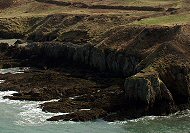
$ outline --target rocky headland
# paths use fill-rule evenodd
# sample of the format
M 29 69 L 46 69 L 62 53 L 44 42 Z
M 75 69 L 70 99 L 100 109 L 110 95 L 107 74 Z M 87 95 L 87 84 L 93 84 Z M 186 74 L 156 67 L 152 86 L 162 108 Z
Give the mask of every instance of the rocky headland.
M 65 115 L 52 117 L 48 121 L 53 121 L 62 120 L 67 121 L 71 120 L 76 121 L 87 121 L 101 118 L 107 121 L 121 120 L 135 118 L 147 115 L 166 115 L 181 110 L 190 108 L 190 24 L 170 25 L 131 25 L 131 23 L 151 17 L 158 17 L 164 15 L 169 15 L 175 13 L 184 13 L 184 11 L 177 8 L 163 9 L 155 10 L 159 7 L 152 8 L 154 13 L 136 16 L 104 14 L 99 15 L 79 14 L 56 14 L 40 16 L 0 18 L 0 37 L 5 39 L 18 38 L 14 43 L 0 42 L 0 68 L 21 67 L 31 67 L 25 73 L 9 74 L 0 74 L 0 80 L 5 80 L 0 86 L 0 91 L 13 90 L 19 92 L 11 96 L 4 97 L 15 100 L 25 100 L 46 101 L 56 99 L 56 101 L 48 102 L 40 105 L 43 111 L 56 113 L 58 112 L 69 113 Z M 127 7 L 121 10 L 142 10 L 145 8 L 129 9 Z M 95 9 L 84 6 L 77 8 L 87 8 L 90 10 Z M 105 8 L 112 8 L 112 6 L 102 6 Z M 73 6 L 73 2 L 65 6 Z M 113 7 L 117 9 L 118 5 Z M 101 7 L 96 5 L 96 8 Z

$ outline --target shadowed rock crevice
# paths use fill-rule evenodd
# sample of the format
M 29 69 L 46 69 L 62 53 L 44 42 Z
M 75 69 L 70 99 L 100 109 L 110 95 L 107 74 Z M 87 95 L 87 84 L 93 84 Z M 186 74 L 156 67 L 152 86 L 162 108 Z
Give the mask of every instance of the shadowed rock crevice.
M 165 81 L 173 96 L 176 104 L 184 104 L 188 102 L 189 102 L 190 93 L 189 84 L 189 79 L 190 81 L 189 74 L 189 67 L 185 66 L 178 66 L 174 65 L 176 66 L 172 66 L 165 68 L 167 69 L 163 70 L 165 71 L 160 73 L 160 77 Z
M 51 42 L 47 43 L 31 43 L 24 47 L 12 47 L 11 50 L 15 49 L 15 52 L 9 53 L 16 58 L 21 59 L 28 59 L 28 61 L 24 63 L 27 65 L 30 65 L 26 63 L 37 63 L 33 65 L 40 65 L 39 63 L 43 63 L 41 65 L 48 66 L 52 67 L 57 65 L 64 64 L 65 62 L 73 64 L 77 64 L 80 66 L 88 66 L 95 69 L 95 70 L 103 72 L 109 72 L 117 74 L 121 76 L 126 76 L 134 74 L 134 70 L 136 65 L 139 63 L 139 59 L 133 55 L 128 55 L 121 52 L 118 52 L 114 50 L 113 51 L 108 53 L 107 50 L 97 48 L 90 44 L 85 44 L 81 45 L 69 43 L 65 43 L 63 44 L 59 42 L 55 43 Z

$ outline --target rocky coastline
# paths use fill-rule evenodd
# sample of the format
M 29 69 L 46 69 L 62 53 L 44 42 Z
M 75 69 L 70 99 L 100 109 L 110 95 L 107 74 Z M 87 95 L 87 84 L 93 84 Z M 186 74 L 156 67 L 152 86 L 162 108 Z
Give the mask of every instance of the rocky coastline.
M 60 99 L 57 101 L 45 103 L 41 105 L 43 111 L 58 113 L 56 112 L 69 113 L 62 116 L 56 116 L 47 120 L 52 121 L 62 120 L 66 121 L 70 120 L 77 121 L 87 121 L 101 118 L 107 121 L 111 121 L 128 119 L 140 117 L 146 115 L 166 115 L 181 110 L 189 108 L 190 88 L 190 79 L 189 75 L 190 71 L 190 46 L 190 25 L 183 25 L 181 26 L 119 26 L 114 28 L 98 37 L 97 41 L 85 41 L 77 38 L 80 32 L 73 38 L 73 36 L 67 36 L 64 41 L 60 41 L 56 40 L 52 41 L 36 41 L 36 37 L 32 42 L 30 34 L 27 39 L 18 40 L 12 45 L 5 43 L 0 43 L 0 64 L 1 68 L 19 67 L 30 67 L 30 69 L 24 73 L 13 74 L 0 74 L 0 80 L 5 80 L 0 86 L 0 91 L 11 90 L 18 91 L 18 93 L 5 98 L 17 100 L 29 100 L 42 101 L 56 99 Z

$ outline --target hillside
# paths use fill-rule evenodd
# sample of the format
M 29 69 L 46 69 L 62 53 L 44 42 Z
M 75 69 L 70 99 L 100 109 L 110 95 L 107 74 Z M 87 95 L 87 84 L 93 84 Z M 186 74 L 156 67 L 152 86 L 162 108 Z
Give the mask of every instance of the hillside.
M 118 2 L 111 0 L 100 2 L 94 1 L 90 3 L 89 1 L 83 1 L 77 2 L 69 1 L 39 0 L 25 0 L 21 1 L 15 1 L 13 5 L 10 5 L 10 7 L 4 8 L 0 11 L 0 32 L 5 33 L 0 36 L 6 35 L 7 37 L 6 38 L 29 36 L 30 39 L 35 34 L 39 34 L 45 37 L 54 34 L 53 39 L 58 39 L 59 41 L 63 39 L 61 36 L 71 31 L 80 31 L 84 32 L 88 31 L 87 36 L 93 40 L 105 31 L 109 30 L 116 26 L 123 25 L 162 25 L 169 26 L 177 24 L 181 25 L 188 24 L 190 20 L 189 11 L 189 1 L 181 1 L 177 0 L 173 1 L 156 1 L 148 0 L 125 1 Z M 46 25 L 49 28 L 45 28 Z M 10 37 L 8 35 L 6 34 L 10 34 Z

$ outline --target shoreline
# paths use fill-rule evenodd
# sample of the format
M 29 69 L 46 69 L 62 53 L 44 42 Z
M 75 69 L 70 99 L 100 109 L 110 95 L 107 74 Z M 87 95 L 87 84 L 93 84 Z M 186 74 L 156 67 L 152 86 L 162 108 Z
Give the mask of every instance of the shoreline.
M 188 50 L 187 43 L 182 44 L 170 45 L 170 38 L 176 37 L 180 40 L 185 38 L 181 29 L 186 28 L 188 29 L 188 26 L 176 26 L 172 27 L 148 27 L 138 35 L 143 37 L 144 47 L 147 51 L 150 49 L 144 41 L 145 40 L 149 42 L 151 37 L 148 33 L 157 34 L 159 31 L 161 35 L 172 36 L 161 40 L 160 44 L 156 45 L 153 43 L 151 44 L 153 49 L 148 53 L 144 54 L 140 44 L 140 47 L 135 43 L 122 50 L 113 49 L 108 47 L 104 44 L 95 45 L 87 44 L 81 44 L 46 42 L 33 42 L 29 43 L 21 41 L 16 42 L 22 42 L 11 46 L 1 42 L 1 48 L 3 61 L 1 65 L 5 68 L 7 67 L 22 66 L 32 67 L 36 68 L 25 73 L 17 74 L 13 76 L 9 74 L 1 75 L 2 79 L 6 81 L 0 85 L 4 90 L 16 90 L 20 93 L 8 98 L 16 100 L 28 100 L 41 101 L 55 99 L 61 99 L 56 102 L 45 103 L 41 105 L 43 111 L 54 112 L 52 113 L 61 112 L 65 113 L 70 112 L 74 112 L 64 116 L 55 116 L 48 120 L 55 121 L 60 120 L 87 121 L 102 118 L 107 121 L 111 121 L 136 118 L 146 115 L 166 115 L 181 110 L 189 108 L 189 102 L 185 100 L 190 96 L 185 91 L 189 89 L 185 86 L 189 84 L 187 76 L 189 71 L 188 60 L 179 49 L 174 51 L 173 50 L 176 46 Z M 181 76 L 178 82 L 174 81 L 185 89 L 180 92 L 179 88 L 175 88 L 176 90 L 172 90 L 171 85 L 173 75 L 168 75 L 170 70 L 176 73 L 176 77 L 180 72 Z M 152 39 L 155 41 L 161 39 L 152 35 Z M 185 94 L 186 96 L 179 100 L 178 98 Z M 74 96 L 81 96 L 74 99 L 69 98 Z M 172 62 L 165 57 L 171 58 L 174 61 Z M 140 59 L 131 58 L 134 55 Z M 181 59 L 176 56 L 185 57 L 186 58 Z M 164 47 L 166 47 L 166 51 L 163 53 Z M 138 37 L 135 42 L 139 39 L 143 39 Z M 176 67 L 175 62 L 179 63 Z M 127 32 L 131 31 L 126 28 Z M 141 27 L 137 31 L 141 31 Z M 169 43 L 168 45 L 163 44 L 165 43 Z M 181 61 L 186 59 L 186 62 Z M 89 109 L 87 110 L 80 110 L 82 109 Z M 135 46 L 137 48 L 133 50 Z

